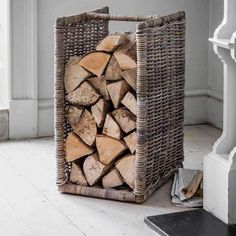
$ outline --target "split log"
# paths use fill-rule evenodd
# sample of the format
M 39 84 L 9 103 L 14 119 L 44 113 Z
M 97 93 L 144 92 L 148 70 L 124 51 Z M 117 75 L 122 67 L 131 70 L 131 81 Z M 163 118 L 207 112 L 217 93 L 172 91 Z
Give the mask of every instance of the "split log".
M 74 163 L 72 163 L 72 166 L 70 174 L 70 179 L 69 177 L 70 182 L 83 186 L 88 186 L 88 184 L 82 170 L 79 165 L 78 165 Z
M 97 135 L 97 129 L 95 119 L 92 115 L 88 110 L 71 106 L 69 106 L 66 110 L 66 116 L 69 123 L 73 130 L 73 132 L 77 134 L 84 142 L 90 146 L 94 143 L 96 135 Z
M 100 97 L 101 97 L 99 93 L 94 89 L 92 85 L 91 85 L 86 81 L 85 81 L 75 90 L 71 92 L 66 96 L 66 100 L 71 103 L 83 106 L 90 106 L 97 102 Z
M 100 76 L 98 77 L 94 77 L 88 78 L 89 83 L 104 97 L 106 101 L 110 100 L 110 98 L 107 88 L 107 82 L 105 76 Z
M 66 160 L 69 162 L 75 161 L 76 160 L 87 155 L 90 155 L 93 151 L 90 147 L 83 142 L 80 138 L 73 133 L 71 133 L 73 132 L 69 133 L 65 141 L 65 148 Z
M 120 155 L 127 149 L 127 147 L 124 142 L 120 141 L 122 140 L 114 139 L 114 138 L 103 135 L 97 135 L 96 140 L 96 145 L 98 152 L 100 161 L 105 164 L 109 164 L 111 163 Z
M 130 87 L 126 82 L 125 80 L 121 80 L 121 81 L 110 83 L 107 87 L 109 93 L 113 104 L 115 108 L 119 108 L 117 107 L 119 106 L 121 101 L 125 95 L 130 89 Z
M 65 88 L 68 93 L 74 90 L 84 81 L 92 74 L 79 65 L 79 63 L 81 59 L 81 57 L 76 57 L 76 56 L 70 58 L 65 67 L 65 73 L 64 80 Z
M 119 126 L 110 114 L 107 114 L 106 117 L 102 132 L 105 135 L 112 137 L 116 139 L 120 139 L 121 137 L 121 130 Z
M 131 133 L 125 137 L 124 136 L 124 140 L 127 145 L 129 149 L 132 154 L 135 152 L 136 146 L 136 133 L 135 131 Z
M 94 117 L 97 124 L 98 128 L 102 128 L 106 117 L 106 114 L 110 111 L 111 107 L 110 103 L 106 102 L 104 99 L 100 99 L 98 102 L 91 107 L 91 111 L 93 116 Z
M 108 63 L 111 56 L 110 55 L 110 54 L 102 52 L 95 52 L 97 51 L 89 53 L 82 57 L 79 63 L 80 65 L 81 66 L 90 72 L 98 76 L 101 76 L 103 73 Z
M 199 187 L 203 177 L 203 174 L 200 170 L 194 177 L 190 185 L 186 190 L 185 196 L 187 197 L 185 198 L 189 198 L 188 199 L 194 196 L 196 192 Z
M 115 57 L 113 56 L 112 56 L 108 64 L 105 74 L 106 79 L 111 81 L 115 81 L 120 80 L 122 79 L 121 72 L 122 74 L 122 70 L 121 70 L 119 65 Z
M 88 145 L 90 146 L 94 143 L 97 133 L 97 128 L 95 119 L 89 111 L 85 109 L 80 118 L 79 121 L 76 126 L 72 127 L 74 132 Z
M 121 107 L 112 112 L 113 116 L 121 128 L 125 133 L 128 133 L 136 128 L 136 119 L 135 115 L 132 114 L 127 108 L 123 107 Z
M 132 35 L 128 37 L 130 38 L 129 39 L 127 43 L 125 43 L 118 48 L 114 53 L 114 55 L 121 69 L 121 70 L 125 70 L 132 69 L 137 67 L 136 60 L 137 62 L 136 49 L 136 42 L 135 37 L 136 36 Z
M 135 115 L 137 115 L 137 102 L 135 96 L 131 93 L 129 92 L 128 91 L 122 100 L 121 103 L 127 108 Z
M 111 35 L 110 35 L 106 37 L 97 45 L 96 50 L 99 51 L 113 52 L 115 50 L 121 45 L 127 41 L 127 35 L 123 34 L 117 34 L 119 33 Z
M 99 154 L 95 153 L 86 158 L 83 164 L 83 168 L 85 176 L 90 186 L 91 186 L 97 183 L 102 177 L 111 167 L 110 165 L 105 165 L 99 161 L 98 155 Z
M 113 169 L 109 172 L 102 178 L 102 182 L 103 186 L 105 189 L 110 188 L 121 186 L 124 182 L 124 181 L 118 170 L 115 168 Z
M 74 106 L 67 106 L 65 110 L 66 110 L 66 117 L 67 121 L 70 125 L 73 128 L 71 129 L 75 129 L 77 127 L 84 110 L 83 108 L 79 108 Z
M 116 163 L 116 167 L 120 173 L 124 180 L 129 186 L 132 189 L 134 189 L 135 185 L 135 155 L 128 155 L 122 158 Z
M 136 87 L 137 73 L 137 69 L 135 68 L 133 69 L 127 70 L 122 72 L 121 75 L 132 88 L 136 91 Z

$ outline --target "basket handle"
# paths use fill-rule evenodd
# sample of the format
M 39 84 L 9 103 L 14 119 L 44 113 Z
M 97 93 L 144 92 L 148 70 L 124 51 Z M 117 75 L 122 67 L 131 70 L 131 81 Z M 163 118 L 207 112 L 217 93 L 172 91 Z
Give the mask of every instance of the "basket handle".
M 158 15 L 146 16 L 129 16 L 115 15 L 100 13 L 90 12 L 88 12 L 86 13 L 87 19 L 98 19 L 105 20 L 122 21 L 132 21 L 137 22 L 149 20 L 154 19 L 158 17 Z

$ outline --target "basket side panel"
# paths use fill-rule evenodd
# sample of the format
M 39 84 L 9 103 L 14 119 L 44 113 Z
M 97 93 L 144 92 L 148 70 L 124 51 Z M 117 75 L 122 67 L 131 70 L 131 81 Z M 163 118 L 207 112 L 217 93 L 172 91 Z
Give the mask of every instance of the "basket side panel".
M 68 173 L 70 169 L 70 165 L 66 163 L 65 158 L 64 143 L 67 133 L 71 131 L 71 127 L 66 123 L 64 110 L 65 110 L 66 103 L 64 99 L 65 95 L 64 84 L 64 71 L 65 65 L 69 58 L 73 56 L 81 56 L 88 52 L 95 49 L 97 43 L 101 40 L 108 35 L 108 21 L 97 19 L 88 20 L 85 16 L 86 12 L 85 14 L 70 17 L 66 18 L 67 17 L 59 18 L 57 19 L 57 23 L 55 29 L 55 37 L 54 35 L 55 43 L 55 73 L 54 71 L 55 77 L 55 90 L 54 94 L 55 98 L 55 102 L 54 107 L 55 107 L 54 114 L 55 120 L 54 124 L 55 132 L 56 149 L 57 169 L 57 184 L 62 185 L 67 182 Z M 108 13 L 108 8 L 104 8 L 99 10 L 100 13 Z
M 183 152 L 183 131 L 184 109 L 184 84 L 185 80 L 184 76 L 185 68 L 185 23 L 184 12 L 175 14 L 145 22 L 140 24 L 137 31 L 138 65 L 137 94 L 138 104 L 137 127 L 137 147 L 136 170 L 136 182 L 135 193 L 138 195 L 143 194 L 151 189 L 155 189 L 159 181 L 172 173 L 182 162 L 184 157 Z

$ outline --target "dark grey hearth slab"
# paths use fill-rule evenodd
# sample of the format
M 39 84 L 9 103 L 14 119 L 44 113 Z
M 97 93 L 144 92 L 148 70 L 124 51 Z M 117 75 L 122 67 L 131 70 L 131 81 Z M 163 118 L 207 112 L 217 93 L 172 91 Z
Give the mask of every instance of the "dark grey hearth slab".
M 218 219 L 210 214 L 206 211 L 202 209 L 197 210 L 188 211 L 169 214 L 163 215 L 152 216 L 145 218 L 145 222 L 149 227 L 155 231 L 160 235 L 165 236 L 236 236 L 236 225 L 228 226 Z

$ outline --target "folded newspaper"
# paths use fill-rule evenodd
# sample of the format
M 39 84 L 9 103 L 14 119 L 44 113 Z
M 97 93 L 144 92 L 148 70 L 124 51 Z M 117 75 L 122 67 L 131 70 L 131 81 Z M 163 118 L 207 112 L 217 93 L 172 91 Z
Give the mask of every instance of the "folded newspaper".
M 172 199 L 172 203 L 177 206 L 184 207 L 189 207 L 193 208 L 198 207 L 202 207 L 203 205 L 202 182 L 203 176 L 201 171 L 197 170 L 179 168 L 175 176 L 171 192 Z

